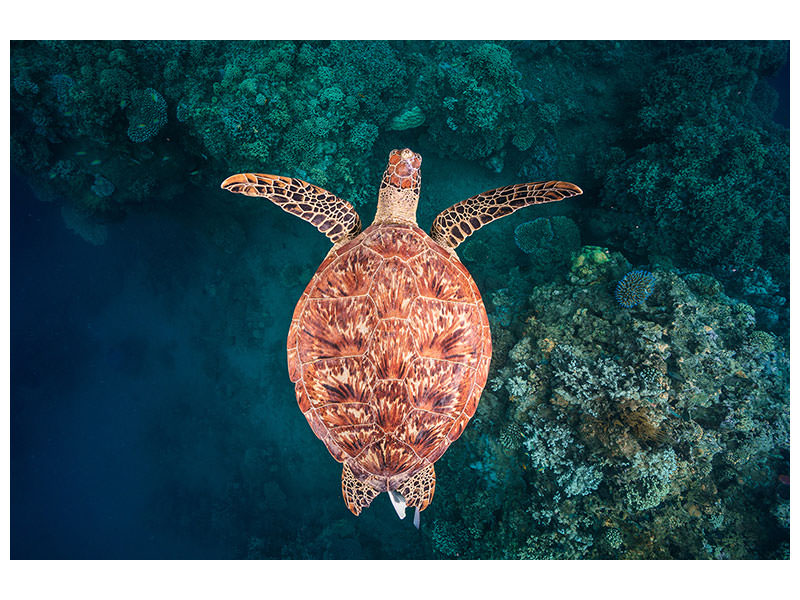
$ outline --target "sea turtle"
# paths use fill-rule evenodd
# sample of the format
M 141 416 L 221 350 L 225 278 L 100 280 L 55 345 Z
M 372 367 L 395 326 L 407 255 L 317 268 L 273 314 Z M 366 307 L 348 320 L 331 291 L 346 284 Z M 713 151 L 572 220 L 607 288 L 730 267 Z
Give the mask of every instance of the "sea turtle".
M 360 218 L 350 203 L 317 186 L 298 179 L 266 174 L 244 173 L 227 177 L 220 187 L 236 193 L 267 198 L 281 208 L 313 224 L 334 243 L 296 305 L 287 339 L 288 370 L 301 412 L 336 461 L 342 463 L 342 491 L 346 507 L 357 516 L 380 492 L 387 492 L 400 518 L 404 518 L 407 506 L 415 506 L 415 525 L 419 527 L 419 512 L 429 505 L 435 488 L 434 463 L 461 434 L 475 411 L 488 374 L 492 348 L 489 323 L 479 290 L 454 250 L 463 240 L 487 223 L 530 205 L 560 200 L 583 193 L 580 188 L 568 182 L 548 181 L 510 185 L 475 195 L 446 209 L 434 219 L 430 236 L 417 226 L 416 215 L 421 179 L 421 156 L 409 149 L 392 150 L 380 187 L 374 223 L 362 231 Z

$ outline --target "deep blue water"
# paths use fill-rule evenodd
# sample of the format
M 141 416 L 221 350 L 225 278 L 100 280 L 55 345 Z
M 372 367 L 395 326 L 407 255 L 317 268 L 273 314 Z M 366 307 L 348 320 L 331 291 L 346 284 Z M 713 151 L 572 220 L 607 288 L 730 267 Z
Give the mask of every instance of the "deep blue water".
M 159 443 L 153 444 L 153 415 L 168 408 L 164 405 L 213 385 L 195 368 L 201 357 L 187 341 L 181 311 L 168 312 L 146 289 L 129 280 L 149 254 L 163 250 L 180 234 L 179 227 L 164 220 L 124 224 L 102 252 L 64 228 L 57 205 L 37 201 L 21 178 L 12 178 L 12 220 L 11 327 L 12 461 L 11 465 L 12 555 L 19 558 L 36 557 L 58 558 L 208 556 L 214 553 L 214 544 L 187 543 L 164 528 L 165 483 L 175 478 L 175 468 Z
M 358 520 L 343 509 L 339 487 L 340 466 L 332 460 L 298 411 L 285 366 L 285 333 L 304 274 L 283 287 L 264 264 L 272 252 L 285 252 L 290 242 L 275 237 L 275 224 L 268 218 L 247 235 L 256 248 L 229 256 L 215 247 L 194 226 L 210 217 L 204 203 L 193 197 L 191 211 L 134 215 L 116 225 L 104 246 L 92 246 L 65 228 L 57 204 L 38 201 L 21 176 L 12 178 L 11 368 L 12 426 L 11 495 L 11 553 L 14 558 L 209 558 L 304 556 L 302 537 L 313 539 L 332 525 L 327 547 L 313 549 L 311 556 L 341 558 L 385 557 L 412 558 L 425 555 L 409 522 L 398 522 L 386 497 Z M 249 302 L 257 303 L 256 295 L 270 304 L 262 340 L 243 340 L 222 331 L 241 332 Z M 324 257 L 325 239 L 309 240 L 291 254 L 308 266 Z M 306 224 L 278 212 L 283 234 L 294 240 Z M 240 261 L 256 260 L 252 273 Z M 225 194 L 211 192 L 212 204 Z

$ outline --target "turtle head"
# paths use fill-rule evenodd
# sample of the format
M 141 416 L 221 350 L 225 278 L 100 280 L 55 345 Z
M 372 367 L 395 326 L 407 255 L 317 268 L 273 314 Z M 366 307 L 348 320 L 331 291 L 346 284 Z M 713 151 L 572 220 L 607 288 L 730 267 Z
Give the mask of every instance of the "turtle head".
M 421 161 L 421 156 L 407 148 L 402 149 L 395 149 L 391 151 L 387 167 L 382 182 L 383 186 L 390 186 L 400 190 L 415 190 L 418 195 L 421 179 L 420 171 Z
M 411 222 L 416 225 L 416 212 L 421 182 L 421 156 L 408 148 L 392 150 L 389 156 L 388 164 L 384 173 L 379 193 L 378 207 L 375 222 Z

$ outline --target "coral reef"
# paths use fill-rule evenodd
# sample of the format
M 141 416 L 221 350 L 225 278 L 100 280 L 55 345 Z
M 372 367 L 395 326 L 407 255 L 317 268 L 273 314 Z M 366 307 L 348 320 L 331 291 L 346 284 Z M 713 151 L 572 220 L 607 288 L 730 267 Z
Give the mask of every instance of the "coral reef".
M 785 499 L 779 476 L 788 470 L 788 354 L 779 338 L 757 328 L 753 307 L 724 295 L 721 284 L 708 275 L 658 268 L 650 275 L 654 287 L 650 300 L 631 313 L 614 302 L 613 283 L 631 267 L 620 253 L 586 246 L 572 260 L 602 254 L 588 279 L 554 271 L 551 282 L 531 286 L 528 300 L 497 316 L 497 304 L 492 312 L 495 353 L 489 384 L 473 424 L 464 433 L 467 443 L 455 445 L 438 464 L 442 480 L 456 482 L 437 490 L 431 544 L 440 556 L 484 558 L 780 558 L 788 535 Z M 491 523 L 474 520 L 475 514 L 492 514 Z
M 64 196 L 90 213 L 119 216 L 150 202 L 171 203 L 191 186 L 214 187 L 220 174 L 248 170 L 268 171 L 310 180 L 362 206 L 371 205 L 387 150 L 399 143 L 473 162 L 476 168 L 509 173 L 510 180 L 558 177 L 582 182 L 586 209 L 575 216 L 585 240 L 595 239 L 637 255 L 668 254 L 677 265 L 710 271 L 730 289 L 747 287 L 742 275 L 760 271 L 778 290 L 753 302 L 761 325 L 777 333 L 786 329 L 788 284 L 788 130 L 772 120 L 778 96 L 767 80 L 784 64 L 789 47 L 783 42 L 427 42 L 421 41 L 291 42 L 44 42 L 12 43 L 12 159 L 16 167 L 36 179 L 41 196 Z M 98 202 L 84 193 L 98 174 L 115 185 L 114 203 Z M 71 161 L 68 172 L 55 167 Z
M 404 110 L 403 112 L 392 118 L 387 127 L 388 130 L 401 130 L 412 129 L 421 126 L 425 120 L 425 115 L 421 108 L 417 106 Z
M 568 217 L 562 216 L 542 217 L 519 224 L 514 231 L 514 239 L 518 248 L 531 257 L 531 271 L 538 273 L 543 280 L 553 269 L 564 269 L 569 263 L 571 254 L 580 248 L 580 232 L 574 221 Z
M 504 183 L 558 178 L 578 182 L 585 194 L 577 199 L 522 211 L 472 236 L 458 250 L 484 296 L 492 328 L 494 354 L 489 381 L 474 419 L 460 439 L 437 464 L 437 498 L 423 515 L 421 534 L 375 509 L 350 522 L 337 494 L 339 473 L 323 472 L 308 490 L 275 465 L 329 464 L 328 456 L 310 457 L 306 438 L 250 444 L 237 460 L 239 470 L 218 494 L 199 497 L 195 513 L 180 516 L 181 527 L 203 514 L 208 530 L 243 557 L 365 558 L 402 556 L 454 558 L 785 558 L 788 552 L 788 355 L 789 241 L 788 128 L 772 120 L 779 101 L 771 80 L 788 59 L 787 42 L 306 41 L 249 42 L 80 42 L 11 42 L 11 155 L 14 168 L 26 176 L 42 200 L 56 202 L 66 227 L 94 246 L 114 237 L 114 224 L 135 211 L 164 210 L 202 236 L 216 260 L 231 260 L 203 285 L 206 296 L 231 314 L 202 339 L 235 339 L 235 358 L 252 377 L 283 381 L 285 343 L 271 328 L 291 316 L 291 307 L 271 305 L 262 296 L 264 278 L 282 299 L 303 288 L 317 264 L 286 258 L 295 244 L 314 244 L 293 229 L 271 264 L 239 259 L 247 246 L 274 241 L 274 235 L 253 236 L 252 223 L 269 214 L 257 199 L 215 199 L 221 177 L 240 171 L 270 172 L 309 180 L 371 212 L 388 150 L 404 145 L 459 167 L 435 176 L 456 181 L 435 195 L 424 184 L 420 213 L 431 215 L 502 177 Z M 299 497 L 315 499 L 315 513 L 294 521 L 273 516 Z M 651 274 L 616 301 L 615 286 L 633 284 L 632 265 L 648 265 Z M 295 408 L 269 398 L 260 407 L 288 424 Z M 156 260 L 152 279 L 173 286 L 177 271 Z M 232 402 L 246 382 L 219 379 L 220 396 Z M 185 199 L 200 196 L 218 208 L 201 214 Z
M 661 60 L 635 105 L 636 115 L 628 124 L 629 131 L 613 150 L 613 159 L 598 163 L 597 177 L 605 177 L 603 205 L 611 211 L 604 220 L 626 238 L 624 245 L 630 252 L 667 254 L 684 265 L 702 269 L 721 264 L 734 274 L 762 266 L 785 285 L 788 266 L 788 173 L 783 166 L 788 152 L 788 130 L 772 121 L 776 93 L 763 80 L 780 66 L 781 43 L 754 44 L 722 43 L 709 46 L 685 45 L 684 52 Z

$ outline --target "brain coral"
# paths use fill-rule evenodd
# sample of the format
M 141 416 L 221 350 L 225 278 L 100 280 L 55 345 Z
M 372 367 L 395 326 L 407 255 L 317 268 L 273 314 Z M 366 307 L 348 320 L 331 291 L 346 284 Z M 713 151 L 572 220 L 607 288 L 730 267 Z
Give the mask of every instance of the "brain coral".
M 636 270 L 628 273 L 618 283 L 615 290 L 615 297 L 621 306 L 628 308 L 635 306 L 643 302 L 652 293 L 655 283 L 655 278 L 650 272 Z
M 411 129 L 421 126 L 425 121 L 425 114 L 419 106 L 413 106 L 415 107 L 406 109 L 392 119 L 387 127 L 390 130 L 402 130 Z

